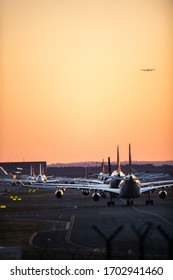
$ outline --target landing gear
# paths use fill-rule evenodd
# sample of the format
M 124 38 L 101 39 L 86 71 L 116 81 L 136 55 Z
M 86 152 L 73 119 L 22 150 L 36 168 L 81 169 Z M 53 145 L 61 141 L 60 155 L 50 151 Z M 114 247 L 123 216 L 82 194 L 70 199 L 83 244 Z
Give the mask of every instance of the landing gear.
M 127 200 L 127 206 L 133 206 L 133 200 Z
M 151 199 L 147 199 L 146 201 L 146 205 L 150 205 L 148 204 L 153 205 L 153 200 Z
M 115 204 L 113 200 L 111 200 L 107 202 L 107 206 L 112 206 L 110 205 L 114 206 Z
M 102 198 L 106 198 L 106 195 L 104 191 L 100 191 L 100 194 Z
M 115 205 L 114 201 L 115 195 L 111 193 L 109 193 L 110 197 L 110 199 L 111 200 L 107 201 L 107 206 L 114 206 Z
M 146 195 L 147 197 L 146 201 L 146 205 L 153 205 L 153 201 L 154 200 L 150 199 L 150 193 L 149 191 Z

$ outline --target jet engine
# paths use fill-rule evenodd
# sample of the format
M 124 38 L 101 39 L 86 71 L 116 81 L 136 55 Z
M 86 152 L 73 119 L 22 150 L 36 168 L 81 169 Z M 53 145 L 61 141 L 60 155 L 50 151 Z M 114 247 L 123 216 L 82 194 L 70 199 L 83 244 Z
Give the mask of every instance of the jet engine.
M 62 197 L 64 193 L 62 189 L 57 189 L 55 193 L 56 198 L 62 198 Z
M 165 199 L 167 195 L 167 192 L 163 190 L 162 189 L 159 193 L 159 197 L 162 199 Z
M 95 192 L 92 196 L 92 197 L 94 201 L 98 201 L 100 199 L 101 195 L 99 193 Z
M 82 189 L 82 194 L 86 196 L 89 195 L 90 191 L 91 190 L 84 189 L 83 191 Z

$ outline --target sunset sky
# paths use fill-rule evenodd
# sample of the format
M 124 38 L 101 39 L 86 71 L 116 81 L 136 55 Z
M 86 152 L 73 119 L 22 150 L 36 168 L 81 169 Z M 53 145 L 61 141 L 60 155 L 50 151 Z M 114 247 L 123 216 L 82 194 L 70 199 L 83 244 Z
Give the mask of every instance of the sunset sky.
M 128 143 L 132 144 L 132 160 L 173 160 L 173 0 L 0 0 L 0 105 L 0 161 L 23 161 L 46 160 L 48 163 L 86 161 L 90 160 L 99 161 L 110 156 L 112 161 L 116 159 L 116 146 L 120 145 L 120 157 L 122 161 L 128 159 Z M 140 71 L 145 68 L 155 68 L 152 72 Z

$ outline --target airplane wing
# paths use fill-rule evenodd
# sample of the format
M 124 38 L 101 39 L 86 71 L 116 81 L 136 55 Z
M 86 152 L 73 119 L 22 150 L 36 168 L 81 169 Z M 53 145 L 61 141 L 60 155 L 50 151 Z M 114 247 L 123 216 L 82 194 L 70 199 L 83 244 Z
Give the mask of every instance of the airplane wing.
M 62 188 L 84 190 L 102 191 L 119 195 L 120 191 L 120 189 L 118 188 L 111 188 L 104 184 L 100 185 L 96 184 L 82 184 L 78 183 L 76 184 L 59 184 L 55 186 L 52 187 L 55 188 Z M 171 185 L 170 181 L 166 181 L 169 183 L 167 184 L 158 184 L 159 182 L 154 186 L 141 187 L 141 194 L 144 193 L 150 192 L 156 190 L 172 187 L 173 187 L 173 182 Z M 47 188 L 48 186 L 46 185 L 45 187 Z M 51 187 L 52 186 L 48 187 L 51 188 Z
M 6 179 L 2 178 L 1 177 L 0 182 L 3 184 L 17 184 L 24 185 L 24 183 L 29 183 L 27 184 L 31 183 L 30 180 L 18 179 L 13 179 L 7 178 L 9 179 L 5 178 Z
M 77 182 L 79 183 L 74 183 L 68 184 L 70 183 L 65 184 L 61 183 L 55 184 L 50 184 L 46 183 L 42 184 L 36 184 L 28 185 L 29 188 L 51 189 L 57 190 L 66 189 L 86 190 L 92 191 L 90 190 L 92 190 L 96 192 L 101 191 L 111 193 L 118 195 L 120 194 L 120 188 L 111 188 L 110 185 L 102 184 L 85 183 L 81 183 Z M 141 183 L 140 194 L 145 193 L 160 189 L 163 189 L 167 187 L 173 187 L 173 180 L 166 180 L 164 181 L 158 181 L 143 183 Z
M 95 179 L 88 179 L 84 178 L 80 178 L 75 180 L 77 181 L 75 182 L 80 182 L 80 183 L 84 182 L 85 183 L 97 184 L 101 185 L 99 184 L 103 184 L 103 181 Z
M 164 185 L 158 185 L 150 187 L 145 187 L 141 188 L 141 194 L 144 193 L 152 191 L 166 188 L 173 187 L 173 184 L 166 184 Z
M 119 194 L 119 189 L 114 189 L 107 186 L 109 185 L 103 184 L 85 184 L 78 183 L 74 184 L 46 184 L 42 185 L 38 184 L 38 185 L 36 184 L 28 185 L 29 188 L 33 188 L 48 189 L 69 189 L 86 190 L 100 191 L 111 192 L 117 194 Z
M 159 179 L 161 177 L 167 177 L 168 175 L 169 174 L 159 173 L 152 173 L 154 174 L 150 173 L 151 174 L 143 172 L 138 172 L 133 174 L 136 178 L 136 179 L 140 180 L 144 180 Z M 105 175 L 103 175 L 95 174 L 105 179 L 112 179 L 121 180 L 119 181 L 124 180 L 128 180 L 128 178 L 126 178 L 126 176 Z M 146 184 L 148 184 L 147 182 Z
M 166 184 L 172 184 L 173 182 L 173 180 L 164 180 L 162 181 L 158 181 L 146 182 L 142 183 L 142 181 L 140 185 L 141 185 L 141 188 L 146 187 L 158 186 Z

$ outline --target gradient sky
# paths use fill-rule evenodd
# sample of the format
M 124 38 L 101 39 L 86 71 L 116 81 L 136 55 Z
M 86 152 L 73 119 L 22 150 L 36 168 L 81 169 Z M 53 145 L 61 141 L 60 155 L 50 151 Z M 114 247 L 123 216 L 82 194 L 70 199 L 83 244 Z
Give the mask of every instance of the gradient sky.
M 20 161 L 45 160 L 49 163 L 62 162 L 89 161 L 87 160 L 99 161 L 110 156 L 112 161 L 116 159 L 116 145 L 120 145 L 120 160 L 128 160 L 128 143 L 132 143 L 132 160 L 173 160 L 173 21 L 173 0 L 167 0 L 22 0 L 0 0 L 0 80 L 0 161 Z M 156 68 L 154 72 L 143 72 L 142 68 Z

